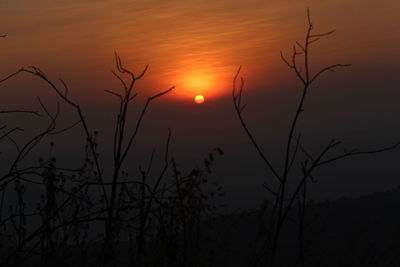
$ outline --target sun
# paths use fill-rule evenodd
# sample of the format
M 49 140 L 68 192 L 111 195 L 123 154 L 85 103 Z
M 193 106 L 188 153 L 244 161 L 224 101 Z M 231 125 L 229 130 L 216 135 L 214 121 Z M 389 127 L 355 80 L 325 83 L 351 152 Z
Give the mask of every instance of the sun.
M 202 104 L 204 101 L 205 100 L 203 95 L 196 95 L 194 99 L 195 103 L 200 104 Z

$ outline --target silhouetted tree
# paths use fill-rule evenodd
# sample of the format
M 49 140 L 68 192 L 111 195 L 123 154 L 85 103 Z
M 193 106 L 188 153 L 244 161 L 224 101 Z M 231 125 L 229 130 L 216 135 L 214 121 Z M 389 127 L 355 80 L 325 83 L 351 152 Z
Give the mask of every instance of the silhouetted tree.
M 195 168 L 187 175 L 181 175 L 176 163 L 169 154 L 169 149 L 172 132 L 168 129 L 161 170 L 154 176 L 154 150 L 146 167 L 138 165 L 139 175 L 129 174 L 124 170 L 129 153 L 132 153 L 132 145 L 139 132 L 147 110 L 154 100 L 170 92 L 174 86 L 148 98 L 139 114 L 137 121 L 132 124 L 128 115 L 129 109 L 137 95 L 135 85 L 146 73 L 148 66 L 138 76 L 124 67 L 119 56 L 115 54 L 117 72 L 111 71 L 123 88 L 119 91 L 105 91 L 118 99 L 118 106 L 112 138 L 112 162 L 100 161 L 98 138 L 98 131 L 91 129 L 79 104 L 70 98 L 68 85 L 61 78 L 57 84 L 36 66 L 25 67 L 0 80 L 0 84 L 23 73 L 33 75 L 50 87 L 58 99 L 76 112 L 77 121 L 60 129 L 59 122 L 60 107 L 54 113 L 38 98 L 42 113 L 26 110 L 3 110 L 0 115 L 13 115 L 24 113 L 48 120 L 48 125 L 41 131 L 23 143 L 13 138 L 12 134 L 23 129 L 19 127 L 8 129 L 5 125 L 1 128 L 3 132 L 0 139 L 6 139 L 14 145 L 17 151 L 8 171 L 0 179 L 0 192 L 2 196 L 0 215 L 0 224 L 2 236 L 7 235 L 9 242 L 4 246 L 1 260 L 3 264 L 22 266 L 29 262 L 38 263 L 42 266 L 68 266 L 74 263 L 83 266 L 98 264 L 106 266 L 120 266 L 121 258 L 130 258 L 131 263 L 137 266 L 159 266 L 161 259 L 166 260 L 164 266 L 201 266 L 202 258 L 200 254 L 205 241 L 201 234 L 201 225 L 202 221 L 215 215 L 216 206 L 213 201 L 214 197 L 209 198 L 207 194 L 222 195 L 221 188 L 217 183 L 212 191 L 208 185 L 208 177 L 216 154 L 223 154 L 220 149 L 213 150 L 206 159 L 202 168 Z M 67 132 L 75 127 L 81 127 L 86 141 L 85 155 L 82 163 L 76 168 L 64 168 L 52 154 L 56 146 L 52 141 L 47 159 L 40 159 L 38 164 L 32 165 L 27 162 L 32 150 L 49 137 Z M 34 194 L 39 200 L 34 211 L 25 204 L 28 186 L 40 187 L 41 195 Z M 16 204 L 5 200 L 9 185 L 15 184 Z M 104 174 L 106 168 L 111 168 L 111 176 Z M 5 204 L 11 204 L 7 213 L 3 208 Z M 121 241 L 128 242 L 129 246 L 126 250 Z M 154 258 L 156 251 L 160 255 L 155 262 Z M 99 224 L 103 224 L 103 231 L 99 230 Z M 128 240 L 120 238 L 127 235 Z
M 263 206 L 265 218 L 263 226 L 266 234 L 262 247 L 256 258 L 256 265 L 266 263 L 272 265 L 277 263 L 276 261 L 282 229 L 288 220 L 289 215 L 293 210 L 294 206 L 298 203 L 299 245 L 299 262 L 302 267 L 306 265 L 304 242 L 304 231 L 306 227 L 305 221 L 307 208 L 309 203 L 308 184 L 315 181 L 314 172 L 318 168 L 342 159 L 354 156 L 378 153 L 396 148 L 398 144 L 391 146 L 374 150 L 343 149 L 346 152 L 338 152 L 341 142 L 332 138 L 320 152 L 312 153 L 306 149 L 302 143 L 302 136 L 298 129 L 299 120 L 305 109 L 305 101 L 311 87 L 317 79 L 327 72 L 333 72 L 339 68 L 351 66 L 348 64 L 335 64 L 324 67 L 314 73 L 310 72 L 309 52 L 312 44 L 335 32 L 314 33 L 314 27 L 310 17 L 310 13 L 307 8 L 307 19 L 308 25 L 304 42 L 295 42 L 290 60 L 286 58 L 281 51 L 281 59 L 294 73 L 302 85 L 299 102 L 288 131 L 284 152 L 283 169 L 278 169 L 271 161 L 271 156 L 261 148 L 254 135 L 247 125 L 242 113 L 246 105 L 242 102 L 244 79 L 240 77 L 240 87 L 237 83 L 241 68 L 239 68 L 233 80 L 232 98 L 235 110 L 241 125 L 258 154 L 270 172 L 263 185 L 267 192 L 266 201 Z M 296 176 L 293 170 L 294 163 L 300 163 L 301 169 L 301 177 Z M 330 156 L 333 152 L 337 155 Z

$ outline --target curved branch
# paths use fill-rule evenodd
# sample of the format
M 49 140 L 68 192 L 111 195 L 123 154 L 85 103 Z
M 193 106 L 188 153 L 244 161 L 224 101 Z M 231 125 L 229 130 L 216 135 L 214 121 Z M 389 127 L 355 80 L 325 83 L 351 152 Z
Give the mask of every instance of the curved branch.
M 261 149 L 258 143 L 255 139 L 253 135 L 248 128 L 242 116 L 242 112 L 245 106 L 241 104 L 241 99 L 243 90 L 243 78 L 241 78 L 241 86 L 239 92 L 236 92 L 236 81 L 239 74 L 241 70 L 241 66 L 240 66 L 235 76 L 234 75 L 233 83 L 232 96 L 234 104 L 235 109 L 240 122 L 248 137 L 255 148 L 259 155 L 270 170 L 273 174 L 275 178 L 281 181 L 281 177 L 280 176 L 271 163 L 267 157 Z
M 335 64 L 326 67 L 317 72 L 310 81 L 310 83 L 313 83 L 319 76 L 325 72 L 330 71 L 334 72 L 336 68 L 341 67 L 348 67 L 352 65 L 350 64 Z

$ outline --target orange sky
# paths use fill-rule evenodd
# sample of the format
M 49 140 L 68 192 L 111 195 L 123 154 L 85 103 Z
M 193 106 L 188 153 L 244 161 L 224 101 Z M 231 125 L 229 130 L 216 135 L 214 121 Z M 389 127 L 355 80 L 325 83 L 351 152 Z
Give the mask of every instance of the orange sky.
M 117 86 L 109 71 L 114 68 L 113 53 L 118 51 L 127 67 L 138 73 L 146 64 L 150 64 L 148 75 L 143 79 L 142 88 L 150 94 L 175 85 L 177 90 L 166 99 L 188 100 L 201 93 L 208 99 L 223 96 L 230 92 L 231 80 L 238 66 L 243 64 L 243 72 L 249 89 L 262 87 L 270 90 L 286 82 L 287 71 L 279 58 L 279 50 L 290 51 L 292 41 L 303 38 L 306 25 L 305 11 L 307 6 L 311 7 L 313 20 L 318 31 L 336 29 L 337 33 L 314 48 L 318 57 L 312 62 L 317 66 L 326 63 L 369 63 L 383 60 L 392 63 L 400 57 L 399 46 L 398 13 L 400 2 L 396 0 L 328 0 L 324 1 L 232 0 L 172 0 L 168 1 L 160 0 L 133 1 L 129 0 L 79 1 L 75 0 L 53 1 L 48 0 L 30 1 L 2 1 L 0 12 L 1 31 L 8 34 L 8 38 L 1 40 L 1 64 L 0 73 L 5 74 L 21 66 L 36 65 L 56 78 L 62 77 L 72 85 L 70 90 L 77 90 L 83 95 Z

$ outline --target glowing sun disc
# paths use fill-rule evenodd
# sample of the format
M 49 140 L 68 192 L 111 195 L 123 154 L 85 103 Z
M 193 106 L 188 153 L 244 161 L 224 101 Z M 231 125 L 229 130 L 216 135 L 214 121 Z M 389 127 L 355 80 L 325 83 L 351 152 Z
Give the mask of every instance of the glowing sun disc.
M 202 104 L 204 101 L 204 97 L 201 95 L 196 95 L 195 100 L 194 98 L 195 102 L 195 103 L 200 104 Z

